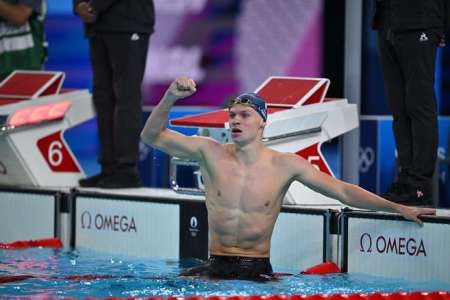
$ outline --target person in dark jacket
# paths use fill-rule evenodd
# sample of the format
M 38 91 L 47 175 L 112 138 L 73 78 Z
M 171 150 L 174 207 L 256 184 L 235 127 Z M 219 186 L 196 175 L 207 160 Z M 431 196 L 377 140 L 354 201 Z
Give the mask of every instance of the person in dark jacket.
M 79 185 L 83 187 L 122 188 L 138 187 L 142 185 L 137 166 L 138 159 L 142 109 L 141 100 L 141 85 L 145 70 L 149 39 L 154 29 L 154 5 L 152 0 L 73 0 L 74 13 L 81 18 L 85 26 L 85 35 L 89 40 L 91 62 L 93 70 L 93 101 L 97 116 L 97 122 L 100 145 L 99 162 L 101 166 L 101 172 L 96 175 L 80 180 Z
M 375 0 L 375 10 L 373 21 L 373 28 L 378 32 L 378 49 L 387 97 L 393 116 L 393 130 L 398 154 L 397 161 L 398 169 L 397 178 L 382 196 L 392 201 L 409 204 L 432 204 L 432 178 L 436 165 L 438 136 L 436 103 L 434 89 L 435 59 L 437 46 L 445 46 L 445 35 L 448 25 L 449 9 L 448 0 Z

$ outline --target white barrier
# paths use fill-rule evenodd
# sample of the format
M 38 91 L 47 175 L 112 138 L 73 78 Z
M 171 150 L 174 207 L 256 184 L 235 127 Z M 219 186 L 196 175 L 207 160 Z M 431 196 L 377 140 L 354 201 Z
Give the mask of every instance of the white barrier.
M 285 268 L 291 268 L 294 270 L 301 271 L 314 265 L 319 264 L 327 260 L 327 240 L 329 224 L 329 211 L 321 209 L 284 208 L 280 214 L 274 229 L 271 245 L 271 261 L 274 266 Z
M 149 256 L 170 259 L 179 259 L 179 227 L 180 209 L 178 204 L 162 203 L 152 203 L 140 201 L 132 201 L 126 198 L 122 198 L 78 196 L 75 201 L 75 247 L 86 247 L 111 253 L 141 256 Z
M 450 257 L 447 252 L 450 244 L 450 218 L 425 217 L 423 227 L 415 223 L 406 221 L 397 216 L 377 213 L 369 213 L 354 212 L 343 214 L 342 222 L 343 228 L 343 268 L 350 273 L 366 273 L 379 276 L 406 278 L 413 281 L 439 280 L 450 284 Z
M 5 243 L 21 240 L 27 240 L 56 237 L 57 228 L 55 192 L 50 191 L 6 189 L 0 191 L 0 242 Z

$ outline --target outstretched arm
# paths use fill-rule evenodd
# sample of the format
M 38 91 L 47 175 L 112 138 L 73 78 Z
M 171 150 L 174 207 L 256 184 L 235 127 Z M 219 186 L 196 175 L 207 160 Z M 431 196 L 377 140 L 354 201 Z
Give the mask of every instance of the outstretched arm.
M 145 143 L 157 148 L 173 156 L 197 160 L 201 159 L 201 150 L 211 140 L 201 137 L 189 137 L 174 131 L 166 128 L 170 110 L 177 100 L 190 96 L 196 91 L 196 84 L 191 78 L 185 77 L 181 77 L 173 81 L 160 102 L 153 110 L 141 134 L 141 138 Z
M 304 159 L 296 155 L 288 155 L 288 160 L 295 179 L 301 182 L 310 188 L 327 196 L 336 199 L 345 204 L 353 207 L 378 211 L 393 212 L 398 213 L 407 219 L 422 224 L 422 221 L 417 217 L 421 215 L 434 215 L 436 209 L 411 207 L 398 204 L 382 198 L 358 186 L 341 181 L 317 170 Z

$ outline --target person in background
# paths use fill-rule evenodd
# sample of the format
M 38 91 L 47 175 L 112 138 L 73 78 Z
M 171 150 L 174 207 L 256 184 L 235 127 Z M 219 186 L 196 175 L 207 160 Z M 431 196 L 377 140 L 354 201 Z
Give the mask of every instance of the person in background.
M 375 11 L 372 24 L 378 35 L 377 43 L 387 97 L 390 109 L 393 115 L 393 131 L 398 154 L 397 161 L 398 170 L 396 179 L 388 189 L 381 196 L 392 201 L 405 204 L 428 205 L 432 203 L 432 179 L 435 168 L 437 156 L 438 135 L 436 103 L 434 89 L 434 83 L 436 48 L 445 45 L 445 33 L 448 27 L 449 9 L 449 0 L 374 0 Z
M 154 30 L 154 6 L 152 0 L 73 0 L 73 12 L 80 17 L 84 24 L 85 30 L 85 36 L 89 39 L 90 56 L 93 72 L 93 101 L 96 112 L 100 147 L 99 160 L 101 167 L 101 172 L 91 177 L 81 179 L 78 184 L 83 187 L 122 188 L 138 187 L 142 185 L 137 166 L 139 155 L 139 136 L 141 125 L 142 106 L 141 101 L 141 85 L 145 70 L 149 39 Z
M 14 70 L 41 70 L 47 56 L 46 46 L 47 46 L 44 29 L 44 21 L 47 10 L 47 4 L 46 0 L 0 0 L 0 81 L 7 77 Z

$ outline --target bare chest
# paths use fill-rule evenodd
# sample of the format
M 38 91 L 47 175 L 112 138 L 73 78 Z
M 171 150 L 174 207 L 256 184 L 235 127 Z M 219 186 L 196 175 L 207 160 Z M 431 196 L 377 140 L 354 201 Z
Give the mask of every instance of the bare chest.
M 222 163 L 218 162 L 218 170 L 207 188 L 215 202 L 221 206 L 231 209 L 235 208 L 244 212 L 247 211 L 255 212 L 269 210 L 276 206 L 280 198 L 284 193 L 284 188 L 286 184 L 286 180 L 277 168 L 269 163 L 260 163 L 250 166 L 243 166 L 233 163 Z

